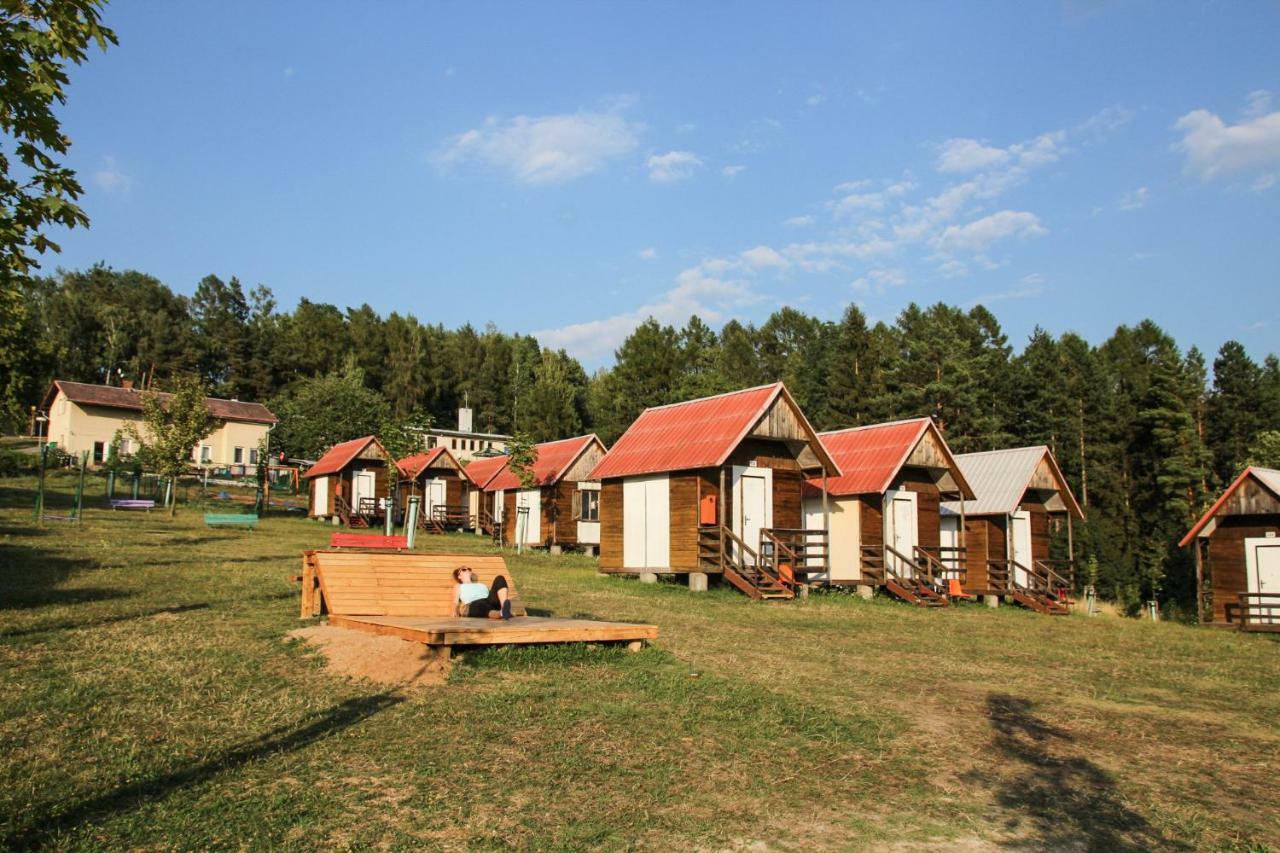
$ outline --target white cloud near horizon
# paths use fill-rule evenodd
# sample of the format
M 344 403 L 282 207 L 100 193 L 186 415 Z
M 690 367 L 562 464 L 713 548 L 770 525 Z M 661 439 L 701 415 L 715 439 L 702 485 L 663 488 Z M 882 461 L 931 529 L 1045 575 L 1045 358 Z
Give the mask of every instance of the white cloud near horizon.
M 1280 111 L 1260 112 L 1270 107 L 1270 94 L 1265 92 L 1254 92 L 1250 96 L 1246 119 L 1231 126 L 1217 115 L 1205 109 L 1195 110 L 1182 116 L 1173 127 L 1183 132 L 1183 138 L 1173 146 L 1185 156 L 1184 170 L 1206 182 L 1236 174 L 1251 173 L 1255 176 L 1254 188 L 1261 190 L 1274 185 L 1280 170 Z
M 430 158 L 441 168 L 448 169 L 467 163 L 475 163 L 506 174 L 525 185 L 547 185 L 567 182 L 597 171 L 609 163 L 630 153 L 637 147 L 642 125 L 628 121 L 616 112 L 579 112 L 570 114 L 535 116 L 520 115 L 509 119 L 490 117 L 480 126 L 453 137 Z
M 674 150 L 661 155 L 654 155 L 649 157 L 646 162 L 650 180 L 657 183 L 674 183 L 689 178 L 703 165 L 703 161 L 691 151 Z

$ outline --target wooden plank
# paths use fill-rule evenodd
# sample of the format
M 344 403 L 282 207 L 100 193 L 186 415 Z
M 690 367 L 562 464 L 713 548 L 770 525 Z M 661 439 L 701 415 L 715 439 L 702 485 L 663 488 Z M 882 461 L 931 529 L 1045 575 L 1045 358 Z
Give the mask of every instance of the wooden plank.
M 576 642 L 624 642 L 655 639 L 659 633 L 655 625 L 533 617 L 522 617 L 508 621 L 453 618 L 432 619 L 343 616 L 330 616 L 329 624 L 377 635 L 392 636 L 433 645 L 477 645 Z

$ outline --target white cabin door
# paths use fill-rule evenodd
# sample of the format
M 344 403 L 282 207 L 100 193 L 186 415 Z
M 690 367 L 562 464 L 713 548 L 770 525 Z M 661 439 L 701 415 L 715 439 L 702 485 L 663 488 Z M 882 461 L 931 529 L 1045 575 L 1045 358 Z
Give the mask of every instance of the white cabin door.
M 772 527 L 772 468 L 733 466 L 733 517 L 731 521 L 732 529 L 753 552 L 758 552 L 760 545 L 760 530 Z
M 1010 517 L 1010 558 L 1021 566 L 1029 568 L 1033 566 L 1031 526 L 1031 517 L 1029 512 L 1024 510 L 1017 510 Z M 1014 567 L 1014 581 L 1017 586 L 1026 587 L 1029 581 L 1026 570 Z
M 446 502 L 446 482 L 442 479 L 433 479 L 424 482 L 425 501 L 427 505 L 426 510 L 429 518 L 432 514 L 435 506 L 444 506 Z
M 523 543 L 529 545 L 541 545 L 541 536 L 540 523 L 541 519 L 540 496 L 540 489 L 522 489 L 517 492 L 516 500 L 517 512 L 517 522 L 524 530 Z
M 362 470 L 353 472 L 352 501 L 352 508 L 355 512 L 359 513 L 361 498 L 376 498 L 376 485 L 375 472 L 371 470 Z
M 1256 593 L 1267 593 L 1280 595 L 1280 538 L 1246 538 L 1244 542 L 1246 554 L 1246 568 L 1248 591 Z M 1280 624 L 1280 599 L 1277 599 L 1275 605 L 1262 607 L 1254 610 L 1257 620 L 1271 624 Z M 1270 605 L 1271 601 L 1267 599 L 1266 604 Z
M 329 495 L 329 476 L 318 477 L 314 481 L 314 497 L 312 511 L 312 516 L 323 516 L 328 515 Z
M 914 549 L 918 542 L 917 493 L 910 491 L 887 491 L 886 496 L 889 511 L 885 513 L 885 520 L 888 528 L 885 533 L 886 542 L 898 553 L 889 555 L 896 572 L 905 577 L 913 577 L 915 568 L 914 562 Z
M 623 480 L 623 568 L 642 570 L 661 571 L 669 568 L 669 480 L 666 474 L 647 477 L 634 477 Z
M 946 550 L 959 548 L 959 516 L 941 516 L 940 527 L 941 562 L 950 570 L 956 570 L 946 572 L 946 577 L 950 579 L 959 579 L 958 564 L 959 554 L 958 550 Z
M 501 522 L 504 520 L 505 506 L 505 490 L 498 490 L 493 493 L 494 498 L 493 511 L 493 517 L 496 522 Z

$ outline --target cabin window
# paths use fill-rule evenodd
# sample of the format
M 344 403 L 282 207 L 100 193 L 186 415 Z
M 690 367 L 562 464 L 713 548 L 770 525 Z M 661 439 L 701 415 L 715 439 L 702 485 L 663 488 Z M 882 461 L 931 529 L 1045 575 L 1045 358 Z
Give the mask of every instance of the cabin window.
M 450 438 L 450 449 L 457 449 L 457 438 Z
M 235 447 L 233 453 L 233 462 L 236 464 L 242 464 L 243 462 L 244 449 L 241 447 Z
M 105 458 L 105 452 L 106 446 L 105 442 L 98 441 L 93 443 L 93 464 L 101 464 Z
M 430 436 L 427 440 L 427 449 L 434 449 L 437 445 L 438 439 L 434 436 Z
M 580 520 L 587 522 L 599 522 L 599 499 L 600 493 L 597 491 L 580 491 L 580 503 L 581 509 Z

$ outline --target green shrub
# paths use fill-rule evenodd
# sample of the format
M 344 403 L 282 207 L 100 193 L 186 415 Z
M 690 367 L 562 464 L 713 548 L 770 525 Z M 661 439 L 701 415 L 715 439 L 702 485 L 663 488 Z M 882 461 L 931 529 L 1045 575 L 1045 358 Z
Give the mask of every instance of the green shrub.
M 39 457 L 34 454 L 23 453 L 5 449 L 0 451 L 0 477 L 12 477 L 35 473 L 39 467 Z

